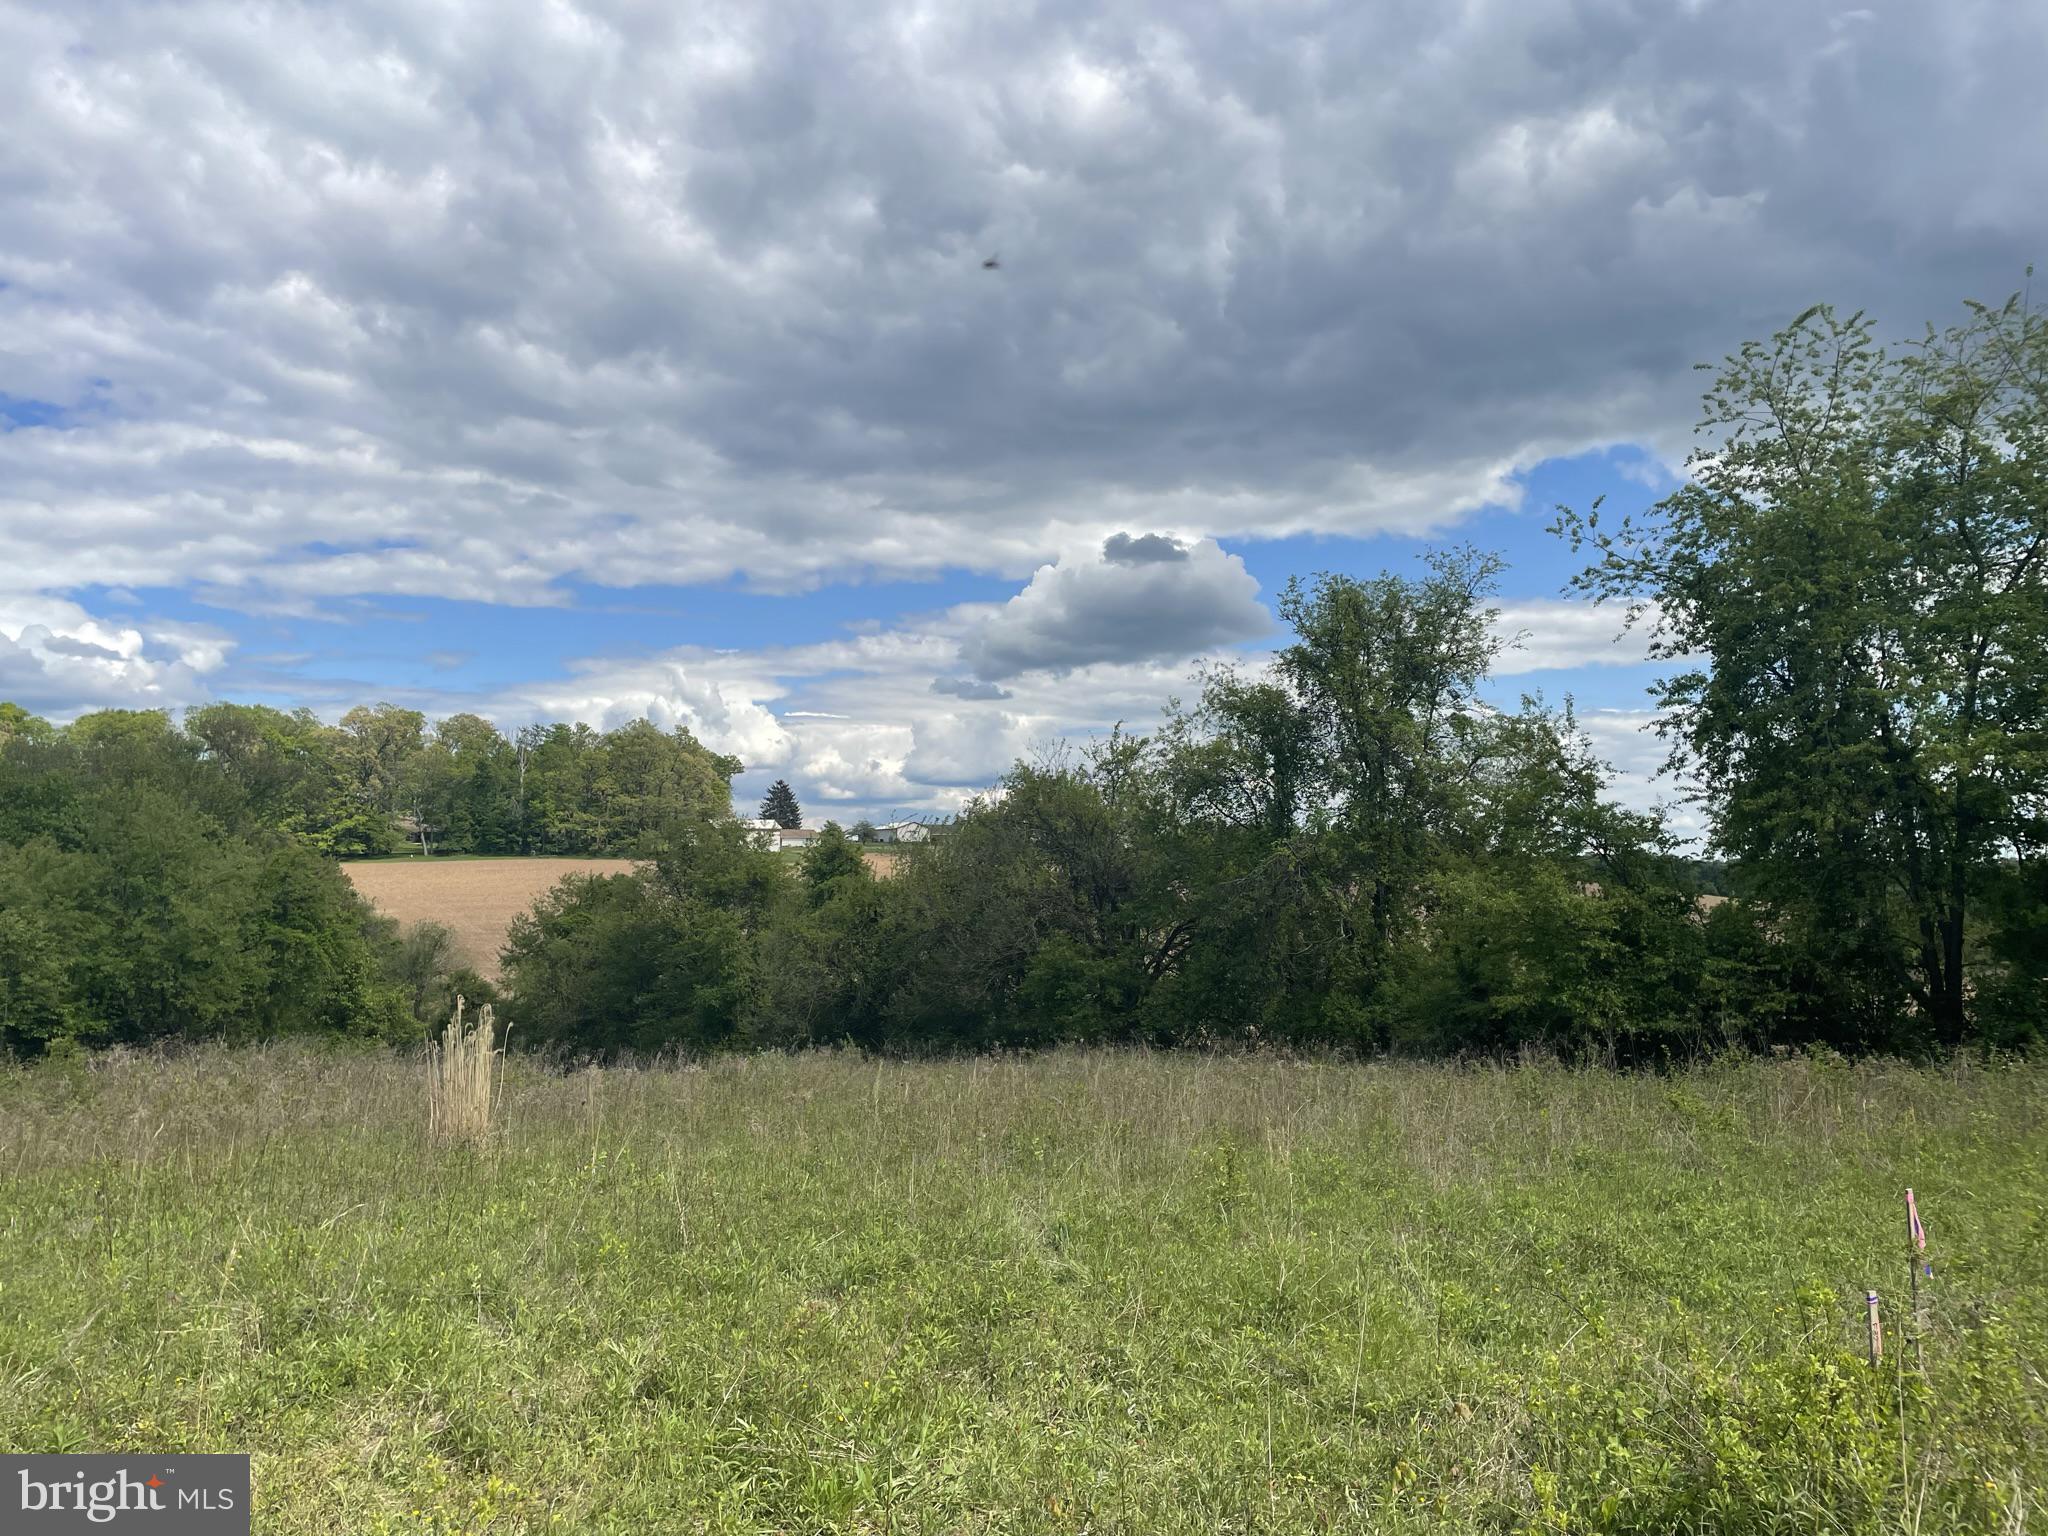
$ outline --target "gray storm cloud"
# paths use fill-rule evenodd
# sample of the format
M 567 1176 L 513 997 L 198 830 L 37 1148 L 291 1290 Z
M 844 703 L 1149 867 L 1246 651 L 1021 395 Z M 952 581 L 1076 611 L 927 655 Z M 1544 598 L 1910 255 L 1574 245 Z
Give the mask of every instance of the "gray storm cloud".
M 26 586 L 203 583 L 225 600 L 310 606 L 360 592 L 554 602 L 565 578 L 623 585 L 731 578 L 790 590 L 855 573 L 1028 572 L 1087 527 L 1175 527 L 1191 538 L 1431 527 L 1514 494 L 1513 471 L 1546 455 L 1627 439 L 1677 451 L 1693 413 L 1690 365 L 1826 296 L 1875 309 L 1899 333 L 2011 286 L 2048 247 L 2048 191 L 2036 147 L 2048 137 L 2048 9 L 1978 0 L 1854 11 L 1745 0 L 1709 6 L 1589 6 L 1570 0 L 1272 8 L 855 5 L 355 4 L 15 0 L 0 15 L 0 385 L 20 408 L 0 440 L 0 561 Z
M 1120 532 L 1105 540 L 1102 557 L 1111 564 L 1134 565 L 1183 562 L 1189 558 L 1186 548 L 1168 536 L 1153 534 L 1136 538 Z
M 0 18 L 0 693 L 58 714 L 98 704 L 175 705 L 238 689 L 340 706 L 384 686 L 345 679 L 151 610 L 164 588 L 245 614 L 353 619 L 413 596 L 531 605 L 576 602 L 579 587 L 736 581 L 772 591 L 968 570 L 1007 578 L 1012 601 L 803 656 L 607 660 L 482 701 L 506 719 L 555 714 L 679 722 L 826 803 L 952 805 L 1036 740 L 1154 711 L 1188 658 L 1270 633 L 1252 578 L 1214 540 L 1438 529 L 1520 496 L 1519 472 L 1547 457 L 1626 442 L 1673 460 L 1689 445 L 1699 362 L 1823 299 L 1872 310 L 1893 336 L 2007 291 L 2048 251 L 2048 7 L 1977 0 L 1840 9 L 1751 0 L 1682 5 L 1516 0 L 1340 6 L 742 4 L 647 6 L 634 0 L 8 1 Z M 1524 601 L 1503 622 L 1529 638 L 1503 671 L 1629 661 L 1601 614 Z M 829 713 L 773 712 L 794 687 Z

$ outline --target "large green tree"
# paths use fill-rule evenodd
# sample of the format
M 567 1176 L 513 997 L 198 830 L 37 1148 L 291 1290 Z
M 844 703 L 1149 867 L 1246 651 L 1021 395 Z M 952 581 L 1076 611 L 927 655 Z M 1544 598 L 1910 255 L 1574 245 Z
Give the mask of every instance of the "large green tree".
M 1459 804 L 1462 784 L 1483 757 L 1489 715 L 1477 691 L 1500 648 L 1488 602 L 1501 565 L 1496 557 L 1452 550 L 1430 557 L 1430 576 L 1419 583 L 1390 575 L 1367 581 L 1324 575 L 1311 588 L 1292 580 L 1282 595 L 1280 611 L 1297 635 L 1278 657 L 1276 670 L 1297 702 L 1304 733 L 1308 815 L 1330 829 L 1339 859 L 1358 881 L 1361 932 L 1372 952 L 1385 949 L 1413 917 L 1414 893 Z
M 447 798 L 441 810 L 440 838 L 446 851 L 503 854 L 520 852 L 516 785 L 517 771 L 514 746 L 487 720 L 472 713 L 459 713 L 435 723 L 432 746 L 448 759 Z
M 183 733 L 198 745 L 201 756 L 246 796 L 250 812 L 263 823 L 289 833 L 318 852 L 343 857 L 381 854 L 394 845 L 394 828 L 389 809 L 376 803 L 355 771 L 356 745 L 345 733 L 318 720 L 308 709 L 288 713 L 265 706 L 219 702 L 187 710 Z
M 1825 1006 L 1881 1020 L 1905 1008 L 1920 1035 L 1955 1042 L 1969 1030 L 1977 901 L 2048 838 L 2048 330 L 2041 315 L 2015 300 L 1894 353 L 1878 347 L 1868 318 L 1817 308 L 1726 360 L 1705 400 L 1702 444 L 1684 485 L 1645 516 L 1606 529 L 1596 511 L 1563 514 L 1561 528 L 1595 557 L 1576 585 L 1650 625 L 1654 653 L 1676 669 L 1661 687 L 1664 730 L 1711 813 L 1713 836 L 1811 965 Z
M 710 751 L 681 725 L 665 733 L 646 720 L 638 720 L 604 735 L 593 783 L 599 818 L 598 835 L 606 848 L 623 854 L 651 851 L 660 831 L 672 821 L 706 822 L 730 815 L 730 779 L 741 768 L 737 760 Z
M 1433 555 L 1423 578 L 1326 576 L 1286 586 L 1279 607 L 1296 634 L 1263 676 L 1223 668 L 1207 674 L 1196 706 L 1175 712 L 1158 743 L 1172 873 L 1158 884 L 1181 898 L 1149 923 L 1183 948 L 1159 1002 L 1220 1029 L 1348 1041 L 1376 1038 L 1375 996 L 1392 953 L 1418 933 L 1431 871 L 1444 857 L 1476 775 L 1499 744 L 1495 713 L 1479 699 L 1479 686 L 1499 649 L 1489 600 L 1500 563 L 1472 550 L 1450 550 Z
M 594 787 L 601 763 L 602 737 L 585 724 L 551 724 L 530 743 L 523 775 L 523 851 L 538 854 L 585 854 L 603 851 L 602 825 Z
M 55 732 L 49 721 L 32 713 L 23 707 L 11 701 L 0 701 L 0 741 L 16 738 L 36 742 L 46 742 L 53 739 Z
M 357 705 L 342 716 L 332 750 L 341 792 L 355 816 L 379 818 L 387 825 L 407 810 L 406 800 L 414 799 L 406 772 L 408 761 L 419 752 L 423 742 L 426 718 L 419 712 L 384 702 L 373 707 Z

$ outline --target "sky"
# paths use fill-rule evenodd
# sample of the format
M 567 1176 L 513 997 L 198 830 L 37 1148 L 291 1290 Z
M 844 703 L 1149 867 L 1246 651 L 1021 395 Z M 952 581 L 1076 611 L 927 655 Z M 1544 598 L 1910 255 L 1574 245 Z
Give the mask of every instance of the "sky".
M 2048 6 L 1951 0 L 1846 7 L 1793 0 L 1267 0 L 1263 3 L 655 3 L 651 0 L 0 1 L 0 694 L 50 716 L 232 699 L 339 712 L 382 699 L 441 714 L 681 725 L 744 763 L 740 800 L 788 778 L 813 822 L 953 811 L 1018 758 L 1119 723 L 1145 730 L 1202 659 L 1257 665 L 1284 639 L 1273 606 L 1290 575 L 1416 573 L 1427 548 L 1462 541 L 1503 555 L 1500 697 L 1571 698 L 1631 804 L 1662 801 L 1641 637 L 1566 595 L 1574 558 L 1545 528 L 1555 504 L 1645 506 L 1680 483 L 1706 363 L 1826 300 L 1903 339 L 2019 288 L 2048 241 Z

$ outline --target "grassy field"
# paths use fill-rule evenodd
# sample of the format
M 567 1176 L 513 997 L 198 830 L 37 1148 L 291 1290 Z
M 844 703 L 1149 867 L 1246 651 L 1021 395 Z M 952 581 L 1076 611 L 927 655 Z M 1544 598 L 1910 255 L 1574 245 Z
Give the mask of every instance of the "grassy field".
M 255 1454 L 256 1530 L 271 1533 L 487 1532 L 1982 1531 L 2041 1529 L 2048 1492 L 2048 1075 L 2040 1070 L 1750 1062 L 1672 1077 L 1087 1053 L 918 1066 L 827 1055 L 560 1075 L 514 1060 L 498 1140 L 480 1153 L 429 1145 L 418 1062 L 280 1048 L 0 1069 L 0 1443 L 17 1451 L 245 1449 Z M 1915 1185 L 1935 1243 L 1923 1381 L 1900 1330 L 1907 1286 L 1900 1193 Z M 1863 1288 L 1880 1288 L 1892 1327 L 1884 1366 L 1865 1360 Z

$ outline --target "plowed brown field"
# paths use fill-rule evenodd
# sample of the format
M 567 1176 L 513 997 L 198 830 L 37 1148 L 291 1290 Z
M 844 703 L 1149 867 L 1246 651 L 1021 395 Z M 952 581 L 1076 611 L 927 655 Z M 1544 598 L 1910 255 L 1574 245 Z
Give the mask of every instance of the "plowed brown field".
M 429 919 L 451 929 L 461 961 L 488 977 L 498 977 L 498 957 L 512 920 L 567 874 L 624 873 L 634 868 L 631 860 L 611 858 L 489 858 L 362 862 L 342 866 L 357 890 L 383 913 L 405 924 Z

